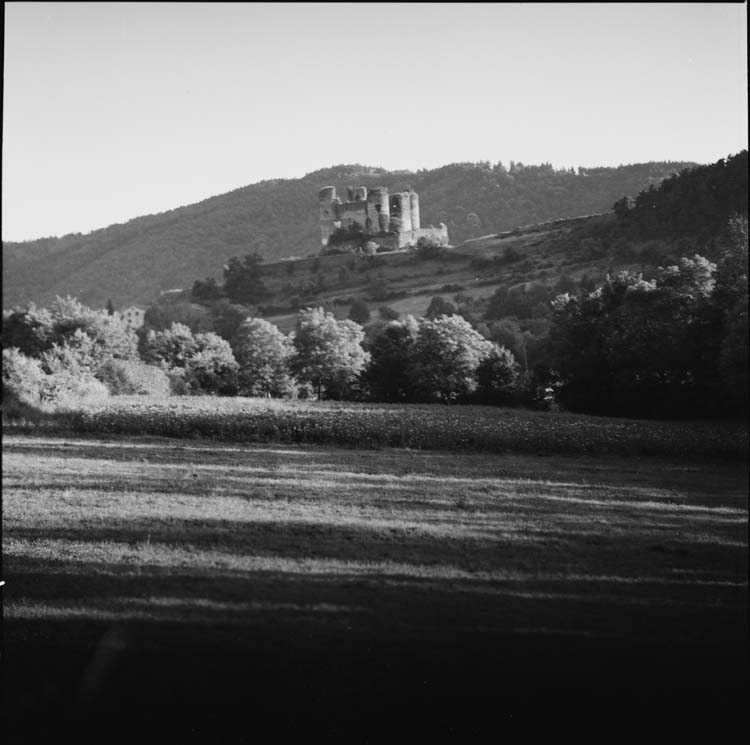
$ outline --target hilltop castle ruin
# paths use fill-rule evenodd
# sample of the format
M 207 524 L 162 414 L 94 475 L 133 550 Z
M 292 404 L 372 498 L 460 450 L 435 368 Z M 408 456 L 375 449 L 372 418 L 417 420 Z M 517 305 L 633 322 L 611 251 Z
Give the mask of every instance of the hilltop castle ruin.
M 439 227 L 422 228 L 420 224 L 419 197 L 414 191 L 396 193 L 389 196 L 388 188 L 378 187 L 368 190 L 362 186 L 347 188 L 347 200 L 343 201 L 338 197 L 334 186 L 327 186 L 319 191 L 321 238 L 324 249 L 333 243 L 346 244 L 348 239 L 371 240 L 383 250 L 396 250 L 415 245 L 419 238 L 433 238 L 443 245 L 448 243 L 447 227 L 442 222 Z

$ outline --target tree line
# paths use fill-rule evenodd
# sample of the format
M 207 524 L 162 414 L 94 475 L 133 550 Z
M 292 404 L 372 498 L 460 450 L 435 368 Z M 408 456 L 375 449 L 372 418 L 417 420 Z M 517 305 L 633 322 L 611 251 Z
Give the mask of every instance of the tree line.
M 229 343 L 214 332 L 194 333 L 180 322 L 160 331 L 149 329 L 138 335 L 115 316 L 89 308 L 73 298 L 58 298 L 48 309 L 32 306 L 3 314 L 3 391 L 33 404 L 58 403 L 111 394 L 236 395 L 347 399 L 351 400 L 510 403 L 516 395 L 521 372 L 511 352 L 484 338 L 458 315 L 385 322 L 368 341 L 362 326 L 350 319 L 340 320 L 322 308 L 305 308 L 298 313 L 295 329 L 287 335 L 263 318 L 246 317 Z
M 700 255 L 681 258 L 677 264 L 661 267 L 650 281 L 634 271 L 612 274 L 594 291 L 560 295 L 553 303 L 553 316 L 548 345 L 555 372 L 557 401 L 568 410 L 599 414 L 645 417 L 683 417 L 746 414 L 748 405 L 748 223 L 746 216 L 732 218 L 722 236 L 720 257 L 715 263 Z

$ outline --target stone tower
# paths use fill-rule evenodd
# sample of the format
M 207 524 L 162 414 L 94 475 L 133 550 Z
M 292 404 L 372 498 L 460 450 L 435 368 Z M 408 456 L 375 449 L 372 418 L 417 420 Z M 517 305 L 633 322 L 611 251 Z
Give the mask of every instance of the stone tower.
M 333 186 L 327 186 L 319 190 L 319 208 L 322 246 L 326 245 L 330 236 L 339 225 L 338 206 L 340 202 L 336 194 L 336 188 Z
M 367 197 L 368 207 L 368 214 L 372 227 L 372 232 L 386 232 L 389 228 L 390 217 L 388 188 L 382 187 L 377 187 L 370 190 Z
M 410 190 L 409 195 L 411 215 L 412 230 L 420 230 L 420 225 L 419 200 L 418 194 L 412 190 Z
M 408 232 L 412 230 L 411 209 L 410 197 L 408 192 L 400 192 L 390 196 L 390 212 L 391 218 L 395 218 L 400 220 L 400 227 L 399 232 Z

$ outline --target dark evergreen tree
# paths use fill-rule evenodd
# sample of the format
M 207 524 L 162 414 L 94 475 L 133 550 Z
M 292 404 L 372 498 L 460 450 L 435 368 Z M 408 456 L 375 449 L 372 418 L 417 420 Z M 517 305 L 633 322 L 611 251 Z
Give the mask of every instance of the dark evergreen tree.
M 456 314 L 457 310 L 455 305 L 441 296 L 434 296 L 431 300 L 425 312 L 425 317 L 429 319 L 437 318 L 444 315 L 448 316 Z
M 349 319 L 361 325 L 365 325 L 370 321 L 371 315 L 370 310 L 366 302 L 361 299 L 355 299 L 351 306 L 349 314 Z
M 217 300 L 221 297 L 222 292 L 216 281 L 213 277 L 207 277 L 204 281 L 196 280 L 193 285 L 191 292 L 192 299 L 198 302 L 211 302 Z
M 256 254 L 248 254 L 241 260 L 235 256 L 224 266 L 224 285 L 223 290 L 225 295 L 234 302 L 246 305 L 252 305 L 257 304 L 267 297 L 268 293 L 262 281 L 260 265 L 263 258 Z
M 418 332 L 418 323 L 411 315 L 400 321 L 390 322 L 379 331 L 368 347 L 371 357 L 365 376 L 372 398 L 377 401 L 390 402 L 408 401 L 412 398 L 413 392 L 408 370 L 412 349 Z

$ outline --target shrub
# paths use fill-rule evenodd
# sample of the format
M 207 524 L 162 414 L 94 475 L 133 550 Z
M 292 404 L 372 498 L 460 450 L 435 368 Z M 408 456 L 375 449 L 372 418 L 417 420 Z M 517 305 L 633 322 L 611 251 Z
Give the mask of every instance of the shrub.
M 380 302 L 390 299 L 393 293 L 390 292 L 387 282 L 383 279 L 377 279 L 372 281 L 368 289 L 368 298 L 373 301 Z
M 2 333 L 2 345 L 4 349 L 17 348 L 23 355 L 35 357 L 48 348 L 54 339 L 53 318 L 46 308 L 38 308 L 32 303 L 26 310 L 17 309 L 3 314 Z
M 219 299 L 222 293 L 214 277 L 208 277 L 203 281 L 199 280 L 195 280 L 191 292 L 192 299 L 198 301 L 211 301 Z
M 386 321 L 397 320 L 401 315 L 394 309 L 386 305 L 379 308 L 379 314 L 382 320 Z
M 45 375 L 38 360 L 28 357 L 15 348 L 3 349 L 2 358 L 2 402 L 3 414 L 10 417 L 21 416 L 28 407 L 37 407 L 41 405 Z
M 441 245 L 439 241 L 432 237 L 423 237 L 418 238 L 416 245 L 416 254 L 420 260 L 428 260 L 440 258 L 441 253 Z
M 80 375 L 68 370 L 63 370 L 47 376 L 44 382 L 44 390 L 43 397 L 57 409 L 73 409 L 83 404 L 99 403 L 109 398 L 109 391 L 106 385 L 92 376 L 88 375 Z
M 363 235 L 362 226 L 356 222 L 352 222 L 350 226 L 336 228 L 329 237 L 327 242 L 327 246 L 333 248 L 349 242 L 361 242 Z M 316 264 L 313 271 L 317 271 L 319 264 Z
M 434 296 L 431 300 L 425 312 L 425 317 L 429 319 L 434 319 L 444 315 L 449 316 L 455 314 L 457 309 L 454 304 L 440 296 Z
M 187 396 L 192 394 L 189 377 L 186 372 L 185 368 L 173 368 L 169 369 L 164 369 L 168 379 L 170 387 L 170 394 L 177 396 Z
M 169 378 L 162 368 L 140 362 L 117 360 L 109 360 L 100 367 L 96 374 L 97 379 L 106 385 L 111 395 L 138 395 L 169 396 L 171 388 Z

